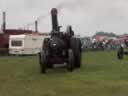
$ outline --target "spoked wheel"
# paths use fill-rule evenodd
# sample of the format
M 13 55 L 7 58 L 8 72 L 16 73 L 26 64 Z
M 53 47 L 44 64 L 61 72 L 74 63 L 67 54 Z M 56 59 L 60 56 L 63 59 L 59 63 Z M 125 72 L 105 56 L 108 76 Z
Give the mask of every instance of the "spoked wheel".
M 40 54 L 40 61 L 41 73 L 46 73 L 47 65 L 47 59 L 46 54 L 43 50 Z
M 121 47 L 118 49 L 117 56 L 118 59 L 123 59 L 124 55 L 124 51 L 123 47 Z
M 72 72 L 74 68 L 74 55 L 72 50 L 70 48 L 68 51 L 68 60 L 67 67 L 68 71 Z
M 75 64 L 75 68 L 80 68 L 81 66 L 81 42 L 79 38 L 72 38 L 70 43 L 71 45 L 71 49 L 73 50 L 74 56 L 74 58 L 75 62 L 74 60 Z

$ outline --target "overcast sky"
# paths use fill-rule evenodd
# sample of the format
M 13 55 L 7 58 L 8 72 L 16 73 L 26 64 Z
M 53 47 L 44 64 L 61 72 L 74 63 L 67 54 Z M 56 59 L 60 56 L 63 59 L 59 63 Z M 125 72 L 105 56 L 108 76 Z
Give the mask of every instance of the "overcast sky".
M 96 31 L 100 31 L 113 32 L 118 34 L 127 33 L 128 33 L 128 0 L 0 0 L 0 10 L 1 14 L 0 16 L 1 20 L 0 25 L 2 22 L 2 11 L 6 11 L 7 15 L 7 27 L 10 28 L 23 28 L 28 24 L 30 24 L 30 28 L 34 30 L 34 26 L 31 24 L 34 24 L 34 20 L 36 20 L 38 18 L 39 22 L 39 31 L 42 32 L 47 32 L 51 31 L 51 19 L 49 14 L 51 9 L 51 8 L 56 7 L 59 9 L 59 24 L 63 26 L 62 30 L 65 30 L 67 25 L 72 25 L 74 30 L 76 34 L 79 34 L 88 36 L 93 35 Z M 43 16 L 40 18 L 37 17 Z

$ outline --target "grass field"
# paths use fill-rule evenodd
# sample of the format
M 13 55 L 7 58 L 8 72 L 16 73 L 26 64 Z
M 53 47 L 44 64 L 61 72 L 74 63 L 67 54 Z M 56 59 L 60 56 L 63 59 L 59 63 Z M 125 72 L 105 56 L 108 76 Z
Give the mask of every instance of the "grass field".
M 43 75 L 44 74 L 40 74 L 39 66 L 37 57 L 0 57 L 0 96 L 128 96 L 128 57 L 125 57 L 125 59 L 121 61 L 116 59 L 116 53 L 114 52 L 89 52 L 87 53 L 83 53 L 83 59 L 82 63 L 83 65 L 81 69 L 79 71 L 78 69 L 71 73 L 64 69 L 57 68 L 53 70 L 49 70 L 47 74 Z

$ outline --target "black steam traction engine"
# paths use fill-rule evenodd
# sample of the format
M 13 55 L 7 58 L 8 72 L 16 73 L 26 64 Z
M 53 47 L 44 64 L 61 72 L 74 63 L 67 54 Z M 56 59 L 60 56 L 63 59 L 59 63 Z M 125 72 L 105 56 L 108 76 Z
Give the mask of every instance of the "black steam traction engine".
M 125 41 L 124 39 L 124 43 L 120 45 L 120 46 L 117 52 L 117 58 L 121 60 L 122 59 L 124 58 L 124 55 L 128 55 L 128 51 L 126 50 L 128 47 L 128 40 L 126 39 Z
M 80 68 L 81 64 L 81 42 L 79 38 L 74 37 L 74 33 L 71 26 L 69 26 L 67 27 L 67 31 L 65 32 L 60 32 L 60 26 L 58 26 L 57 10 L 58 9 L 54 8 L 51 10 L 52 24 L 52 33 L 51 31 L 50 36 L 49 38 L 45 38 L 42 45 L 42 50 L 39 56 L 41 58 L 39 58 L 41 70 L 41 73 L 46 73 L 46 70 L 49 68 L 53 68 L 54 64 L 64 64 L 65 62 L 67 70 L 69 71 L 73 71 L 74 68 Z

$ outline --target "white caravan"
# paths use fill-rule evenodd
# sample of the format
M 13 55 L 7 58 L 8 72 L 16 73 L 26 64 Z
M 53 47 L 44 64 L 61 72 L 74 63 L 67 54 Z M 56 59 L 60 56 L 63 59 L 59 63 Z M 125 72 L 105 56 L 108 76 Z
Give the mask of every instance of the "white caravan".
M 36 34 L 24 34 L 22 35 L 10 35 L 9 40 L 9 54 L 16 55 L 34 55 L 38 54 L 41 50 L 41 48 L 43 45 L 42 44 L 44 43 L 42 43 L 44 39 L 45 38 L 49 36 L 40 35 Z

